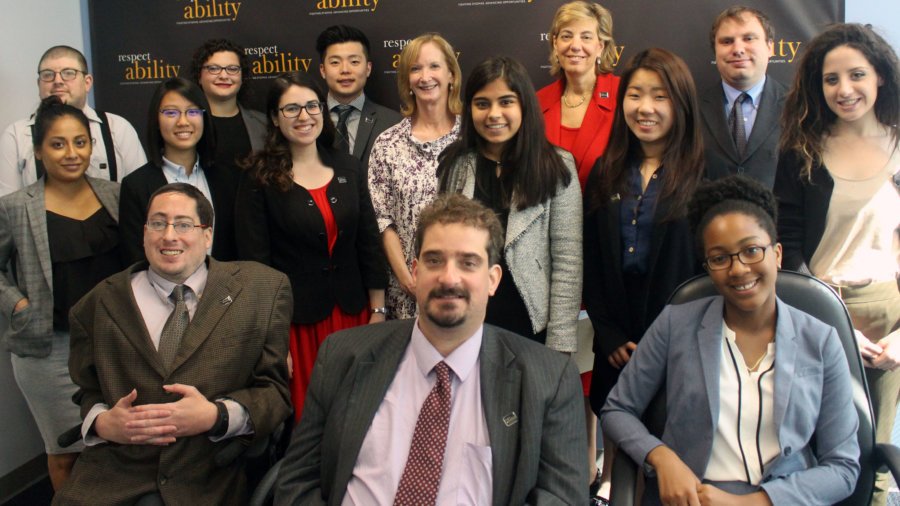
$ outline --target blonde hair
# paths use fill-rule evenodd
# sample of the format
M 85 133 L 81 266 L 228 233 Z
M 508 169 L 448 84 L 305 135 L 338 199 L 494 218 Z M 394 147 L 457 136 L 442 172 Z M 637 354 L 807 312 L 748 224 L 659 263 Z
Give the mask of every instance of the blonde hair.
M 598 23 L 598 36 L 605 44 L 599 59 L 595 65 L 596 74 L 612 73 L 615 59 L 615 42 L 613 38 L 613 22 L 611 12 L 599 4 L 582 0 L 577 0 L 565 4 L 559 7 L 554 16 L 548 37 L 550 49 L 549 60 L 551 67 L 550 74 L 558 77 L 562 74 L 555 48 L 555 40 L 562 28 L 573 22 L 583 20 L 592 20 Z
M 416 102 L 411 89 L 409 81 L 410 69 L 419 56 L 423 46 L 428 43 L 433 43 L 441 52 L 452 75 L 449 92 L 448 103 L 448 108 L 452 114 L 459 115 L 462 111 L 462 103 L 460 98 L 461 78 L 461 71 L 453 47 L 439 33 L 431 32 L 415 38 L 402 50 L 398 66 L 398 87 L 401 103 L 401 113 L 405 116 L 411 116 L 416 113 Z

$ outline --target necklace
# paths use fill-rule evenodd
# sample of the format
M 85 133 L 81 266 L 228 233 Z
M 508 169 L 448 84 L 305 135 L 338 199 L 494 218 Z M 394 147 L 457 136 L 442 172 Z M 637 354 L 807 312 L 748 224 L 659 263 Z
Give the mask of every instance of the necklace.
M 584 103 L 586 99 L 586 94 L 582 94 L 580 95 L 581 101 L 577 104 L 574 105 L 570 104 L 567 98 L 568 91 L 566 90 L 562 97 L 562 100 L 565 106 L 569 108 L 577 108 L 584 104 Z
M 753 365 L 748 367 L 748 372 L 755 372 L 758 368 L 761 363 L 765 358 L 767 356 L 768 352 L 766 351 Z

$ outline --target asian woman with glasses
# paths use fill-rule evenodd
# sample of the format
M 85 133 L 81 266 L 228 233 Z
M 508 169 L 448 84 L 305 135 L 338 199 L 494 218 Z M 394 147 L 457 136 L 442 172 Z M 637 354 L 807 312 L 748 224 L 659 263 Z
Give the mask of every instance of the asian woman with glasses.
M 384 291 L 387 284 L 387 271 L 364 170 L 356 158 L 333 149 L 335 130 L 325 106 L 325 95 L 319 85 L 304 73 L 284 74 L 274 80 L 268 93 L 266 110 L 269 122 L 265 149 L 251 155 L 238 194 L 236 225 L 239 252 L 242 259 L 258 261 L 288 274 L 293 289 L 294 307 L 290 336 L 291 391 L 296 420 L 300 421 L 306 392 L 319 347 L 328 335 L 342 329 L 385 320 Z
M 196 84 L 181 78 L 173 78 L 160 83 L 150 101 L 147 131 L 148 163 L 126 177 L 122 182 L 120 205 L 120 216 L 123 258 L 127 265 L 144 259 L 143 232 L 149 199 L 155 190 L 169 183 L 184 182 L 197 187 L 213 205 L 215 214 L 211 255 L 218 260 L 226 261 L 235 260 L 237 256 L 234 235 L 234 205 L 237 189 L 238 175 L 233 168 L 217 166 L 214 161 L 215 137 L 205 95 Z
M 69 347 L 69 308 L 99 282 L 121 269 L 118 247 L 118 184 L 86 176 L 93 146 L 88 119 L 80 109 L 62 103 L 58 97 L 51 95 L 42 102 L 36 114 L 33 142 L 35 156 L 45 166 L 45 175 L 36 182 L 0 199 L 0 308 L 9 324 L 4 330 L 3 340 L 11 353 L 13 373 L 33 415 L 44 442 L 51 482 L 56 490 L 66 480 L 83 445 L 79 443 L 63 448 L 56 442 L 59 435 L 81 422 L 79 407 L 71 401 L 77 389 L 70 378 L 68 367 Z

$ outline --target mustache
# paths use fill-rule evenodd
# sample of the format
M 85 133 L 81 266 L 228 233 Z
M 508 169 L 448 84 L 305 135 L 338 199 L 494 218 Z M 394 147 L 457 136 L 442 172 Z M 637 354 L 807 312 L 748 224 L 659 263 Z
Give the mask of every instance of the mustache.
M 429 293 L 428 298 L 431 299 L 441 297 L 445 297 L 450 296 L 463 298 L 468 301 L 470 296 L 469 292 L 463 288 L 455 287 L 449 288 L 436 288 Z

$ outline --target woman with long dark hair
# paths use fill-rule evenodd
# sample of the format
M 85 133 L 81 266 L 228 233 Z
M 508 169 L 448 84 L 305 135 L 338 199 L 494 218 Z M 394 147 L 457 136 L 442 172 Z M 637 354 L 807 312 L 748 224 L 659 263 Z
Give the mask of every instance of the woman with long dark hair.
M 540 110 L 527 72 L 520 63 L 508 57 L 494 57 L 484 61 L 474 68 L 465 85 L 461 137 L 442 154 L 438 172 L 440 193 L 457 192 L 481 202 L 496 212 L 505 230 L 506 239 L 500 262 L 503 272 L 499 287 L 488 305 L 485 321 L 533 339 L 561 352 L 575 352 L 575 326 L 579 309 L 581 288 L 581 196 L 571 154 L 554 148 L 545 138 Z
M 273 81 L 268 94 L 266 110 L 270 121 L 265 148 L 248 157 L 246 177 L 239 188 L 236 212 L 236 233 L 240 258 L 261 262 L 288 274 L 295 299 L 289 347 L 292 370 L 291 390 L 296 420 L 300 419 L 306 392 L 319 347 L 328 335 L 342 329 L 384 320 L 384 289 L 387 283 L 386 268 L 364 171 L 357 159 L 333 149 L 335 130 L 326 109 L 325 95 L 318 84 L 302 73 L 281 75 Z
M 638 53 L 629 61 L 621 77 L 613 129 L 608 150 L 595 166 L 585 190 L 584 265 L 584 301 L 595 331 L 594 343 L 595 357 L 590 398 L 595 412 L 599 411 L 645 331 L 662 309 L 675 286 L 699 272 L 685 213 L 690 199 L 703 174 L 703 149 L 695 87 L 690 72 L 682 59 L 665 49 L 653 48 Z M 604 480 L 608 481 L 613 457 L 612 444 L 605 439 Z

